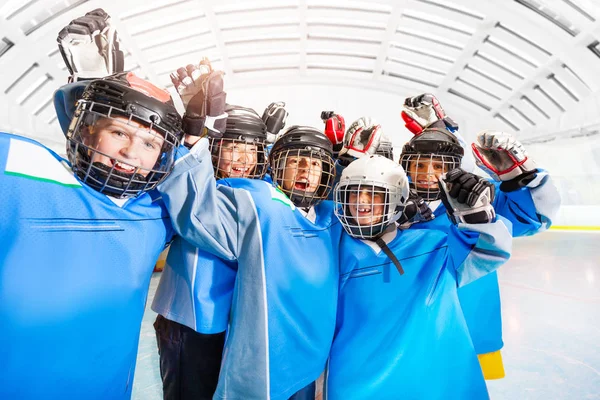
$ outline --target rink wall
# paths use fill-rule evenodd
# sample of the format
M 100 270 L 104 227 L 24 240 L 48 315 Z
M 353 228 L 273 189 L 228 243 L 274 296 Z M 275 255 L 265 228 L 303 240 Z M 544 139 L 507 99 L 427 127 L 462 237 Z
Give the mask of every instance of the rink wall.
M 560 209 L 551 229 L 582 230 L 595 230 L 600 231 L 600 205 L 563 205 Z

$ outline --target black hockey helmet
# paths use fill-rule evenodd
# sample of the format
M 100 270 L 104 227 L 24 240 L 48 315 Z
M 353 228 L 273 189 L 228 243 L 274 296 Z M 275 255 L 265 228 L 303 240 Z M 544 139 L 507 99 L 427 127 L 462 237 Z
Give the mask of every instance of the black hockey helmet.
M 169 93 L 140 78 L 128 71 L 92 81 L 86 86 L 78 102 L 66 135 L 67 141 L 67 154 L 75 174 L 86 184 L 102 193 L 121 198 L 135 197 L 156 187 L 170 172 L 173 166 L 176 149 L 183 138 L 182 119 L 175 108 Z M 146 146 L 154 146 L 153 153 L 157 153 L 156 160 L 151 156 L 153 165 L 132 165 L 130 160 L 121 159 L 119 154 L 109 154 L 103 150 L 94 131 L 100 131 L 100 125 L 109 121 L 118 124 L 134 132 L 145 131 Z M 132 133 L 128 140 L 139 140 L 137 134 Z M 102 162 L 98 159 L 111 160 Z
M 327 198 L 334 184 L 335 172 L 332 144 L 322 131 L 306 126 L 292 126 L 276 140 L 271 150 L 269 158 L 273 180 L 292 201 L 297 207 L 309 207 Z M 305 188 L 299 188 L 300 183 L 289 181 L 284 182 L 284 176 L 289 157 L 308 157 L 321 161 L 321 175 L 319 184 L 314 190 L 310 190 L 310 185 L 306 183 Z M 307 166 L 307 170 L 309 175 L 312 166 Z M 300 168 L 296 166 L 295 175 Z
M 267 138 L 267 128 L 265 123 L 253 109 L 235 105 L 227 105 L 225 110 L 228 115 L 225 130 L 221 138 L 210 138 L 210 149 L 212 156 L 216 178 L 224 178 L 237 175 L 232 168 L 239 172 L 239 177 L 256 178 L 260 179 L 265 175 L 267 167 L 267 160 L 265 147 Z M 227 165 L 227 170 L 219 167 L 224 160 Z M 254 156 L 254 149 L 248 149 L 248 146 L 256 146 L 256 152 Z
M 407 173 L 409 177 L 411 188 L 416 190 L 417 194 L 427 201 L 432 201 L 440 198 L 439 188 L 437 182 L 437 173 L 442 174 L 459 167 L 464 154 L 464 150 L 455 136 L 445 129 L 433 128 L 429 128 L 424 130 L 421 134 L 415 136 L 408 142 L 404 146 L 400 158 L 400 163 Z M 416 177 L 414 171 L 411 171 L 411 164 L 416 165 L 423 163 L 429 165 L 434 164 L 439 171 L 430 173 L 420 173 Z

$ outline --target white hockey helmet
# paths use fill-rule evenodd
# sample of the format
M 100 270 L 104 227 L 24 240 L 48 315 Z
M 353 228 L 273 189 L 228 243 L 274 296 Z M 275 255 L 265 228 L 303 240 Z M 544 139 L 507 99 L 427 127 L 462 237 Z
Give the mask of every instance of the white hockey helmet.
M 339 182 L 334 190 L 335 214 L 348 234 L 354 237 L 362 239 L 373 239 L 381 235 L 387 227 L 396 222 L 402 215 L 404 207 L 409 195 L 409 182 L 404 170 L 400 165 L 385 157 L 378 155 L 371 155 L 362 157 L 352 162 L 344 169 Z

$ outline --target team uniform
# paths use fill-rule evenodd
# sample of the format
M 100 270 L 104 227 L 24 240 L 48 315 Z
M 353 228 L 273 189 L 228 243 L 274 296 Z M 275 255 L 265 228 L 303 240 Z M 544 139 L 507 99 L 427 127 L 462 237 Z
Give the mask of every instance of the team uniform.
M 473 223 L 461 223 L 451 226 L 448 233 L 435 230 L 397 229 L 396 222 L 404 212 L 408 194 L 408 180 L 403 169 L 397 163 L 379 156 L 359 158 L 346 168 L 335 191 L 336 215 L 348 234 L 343 236 L 340 251 L 340 288 L 335 338 L 331 350 L 326 381 L 326 399 L 396 399 L 487 398 L 487 390 L 457 295 L 457 288 L 481 277 L 494 270 L 509 258 L 511 250 L 510 223 L 499 217 L 494 222 L 494 213 L 489 201 L 493 196 L 493 187 L 482 179 L 461 170 L 454 170 L 443 177 L 449 183 L 461 177 L 482 181 L 480 186 L 465 190 L 471 199 L 462 214 L 474 218 Z M 457 200 L 444 200 L 455 205 Z
M 477 354 L 479 354 L 481 363 L 486 379 L 502 378 L 505 374 L 499 350 L 503 347 L 500 292 L 497 273 L 493 272 L 479 280 L 459 289 L 459 297 Z M 496 195 L 493 202 L 495 212 L 513 223 L 513 237 L 532 235 L 545 230 L 551 225 L 551 219 L 556 213 L 560 204 L 560 197 L 547 172 L 538 169 L 527 183 L 518 188 L 513 188 L 509 191 L 502 190 L 507 187 L 500 181 L 494 181 Z M 450 137 L 447 132 L 428 129 L 406 144 L 403 151 L 403 165 L 408 169 L 410 160 L 433 157 L 453 166 L 462 164 L 458 156 L 463 155 L 458 145 L 464 148 L 464 141 L 456 132 L 452 134 L 455 138 Z M 419 229 L 438 229 L 444 232 L 448 232 L 452 224 L 447 215 L 445 206 L 439 202 L 434 201 L 430 204 L 434 211 L 435 220 L 417 223 L 413 226 Z M 439 190 L 420 189 L 415 185 L 415 190 L 427 200 L 435 200 L 438 196 Z
M 482 399 L 488 397 L 487 390 L 457 295 L 457 286 L 465 284 L 493 270 L 506 261 L 510 254 L 510 231 L 500 219 L 493 224 L 452 226 L 448 235 L 440 231 L 413 229 L 403 230 L 394 229 L 382 237 L 403 266 L 404 273 L 401 277 L 386 254 L 371 243 L 343 235 L 341 263 L 344 268 L 341 274 L 338 315 L 335 338 L 331 349 L 326 386 L 326 399 L 397 399 Z
M 0 200 L 5 213 L 0 222 L 0 268 L 2 285 L 0 289 L 0 318 L 3 322 L 0 339 L 4 344 L 2 355 L 3 372 L 0 381 L 0 399 L 56 399 L 60 398 L 111 399 L 130 399 L 141 323 L 153 265 L 171 233 L 169 216 L 159 201 L 148 193 L 117 204 L 114 200 L 82 183 L 71 173 L 68 162 L 37 142 L 14 135 L 0 134 Z
M 159 314 L 155 323 L 160 359 L 160 365 L 164 396 L 166 400 L 212 398 L 217 385 L 237 270 L 237 262 L 222 260 L 214 255 L 199 249 L 177 236 L 171 244 L 166 262 L 151 308 Z M 246 177 L 257 179 L 263 178 L 266 167 L 264 148 L 267 134 L 265 122 L 252 110 L 229 104 L 226 109 L 228 115 L 223 139 L 213 139 L 210 144 L 216 178 L 227 177 L 232 171 L 219 168 L 221 161 L 245 168 L 248 157 L 246 153 L 223 153 L 223 144 L 233 147 L 253 146 L 256 159 Z
M 493 203 L 496 213 L 504 217 L 512 223 L 512 237 L 527 236 L 546 230 L 551 224 L 551 219 L 555 215 L 560 203 L 560 198 L 555 187 L 547 173 L 542 171 L 538 173 L 536 178 L 525 187 L 514 192 L 503 192 L 500 188 L 500 182 L 494 182 L 496 189 L 496 196 Z M 481 355 L 498 351 L 503 347 L 502 334 L 501 305 L 497 272 L 493 272 L 469 285 L 459 288 L 459 297 L 477 354 Z M 441 202 L 434 211 L 435 219 L 430 221 L 417 223 L 412 226 L 418 229 L 434 229 L 448 232 L 452 224 L 447 216 L 445 207 Z
M 262 181 L 242 179 L 224 179 L 215 185 L 205 140 L 192 148 L 198 159 L 191 154 L 178 161 L 171 177 L 159 188 L 172 215 L 176 231 L 191 244 L 227 260 L 238 260 L 238 273 L 233 295 L 231 318 L 220 377 L 215 398 L 240 399 L 287 399 L 317 379 L 324 369 L 334 331 L 339 273 L 338 247 L 342 228 L 333 216 L 332 203 L 325 201 L 312 206 L 306 211 L 298 207 L 279 188 Z

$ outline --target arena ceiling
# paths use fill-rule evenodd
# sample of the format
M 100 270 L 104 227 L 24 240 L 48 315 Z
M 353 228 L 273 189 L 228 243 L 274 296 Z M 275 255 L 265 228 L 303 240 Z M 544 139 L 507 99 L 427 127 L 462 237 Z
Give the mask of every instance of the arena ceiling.
M 51 100 L 54 90 L 66 81 L 67 73 L 56 45 L 56 33 L 71 20 L 100 6 L 112 15 L 126 51 L 126 67 L 160 85 L 170 86 L 169 72 L 207 55 L 215 67 L 225 71 L 228 89 L 297 83 L 337 85 L 397 93 L 434 91 L 442 102 L 524 134 L 549 126 L 562 114 L 579 106 L 586 97 L 598 92 L 600 83 L 600 7 L 592 0 L 452 0 L 341 1 L 311 0 L 231 1 L 168 0 L 164 1 L 132 0 L 123 1 L 109 0 L 8 0 L 0 3 L 0 102 L 8 105 L 3 118 L 32 119 L 36 132 L 44 132 L 44 140 L 62 142 Z

